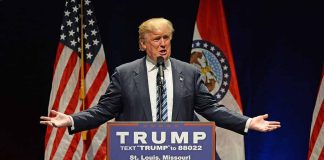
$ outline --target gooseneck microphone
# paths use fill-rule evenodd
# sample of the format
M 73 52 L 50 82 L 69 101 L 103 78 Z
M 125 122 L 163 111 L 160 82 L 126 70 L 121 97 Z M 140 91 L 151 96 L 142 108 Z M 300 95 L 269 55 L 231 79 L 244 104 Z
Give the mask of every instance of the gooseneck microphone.
M 158 71 L 158 75 L 159 79 L 158 77 L 159 81 L 158 83 L 161 87 L 163 82 L 164 77 L 164 73 L 163 69 L 164 65 L 164 58 L 162 56 L 158 56 L 160 57 L 157 57 L 157 63 Z
M 160 99 L 158 103 L 159 116 L 157 120 L 158 121 L 162 121 L 162 100 L 161 102 L 162 96 L 162 92 L 164 77 L 164 73 L 163 69 L 164 65 L 164 58 L 162 56 L 158 56 L 160 57 L 157 57 L 157 68 L 158 66 L 157 81 L 158 95 L 160 98 Z

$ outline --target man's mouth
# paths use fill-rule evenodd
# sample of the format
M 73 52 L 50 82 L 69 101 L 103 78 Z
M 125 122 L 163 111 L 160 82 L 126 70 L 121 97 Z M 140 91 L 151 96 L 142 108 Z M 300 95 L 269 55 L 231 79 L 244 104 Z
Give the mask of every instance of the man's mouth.
M 159 51 L 162 55 L 166 54 L 167 51 L 164 49 Z

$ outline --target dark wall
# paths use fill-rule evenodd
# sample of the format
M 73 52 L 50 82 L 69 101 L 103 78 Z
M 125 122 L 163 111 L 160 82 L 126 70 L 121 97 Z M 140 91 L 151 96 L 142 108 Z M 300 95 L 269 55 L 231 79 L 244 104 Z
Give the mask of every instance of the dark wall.
M 224 2 L 237 72 L 245 114 L 249 116 L 254 116 L 265 113 L 269 113 L 272 119 L 281 120 L 282 128 L 275 132 L 266 134 L 251 132 L 246 136 L 246 159 L 266 159 L 270 156 L 274 159 L 306 159 L 312 111 L 314 106 L 320 78 L 324 52 L 323 47 L 323 23 L 324 15 L 320 5 L 310 1 L 239 1 L 229 0 Z M 46 127 L 39 125 L 39 116 L 47 114 L 47 108 L 51 86 L 53 64 L 57 46 L 64 7 L 64 0 L 46 1 L 0 0 L 0 78 L 2 86 L 0 92 L 1 107 L 2 111 L 1 117 L 0 146 L 0 159 L 42 159 L 44 151 L 44 135 Z M 147 0 L 142 1 L 124 0 L 112 0 L 108 1 L 93 1 L 102 39 L 104 44 L 110 75 L 116 66 L 143 56 L 138 52 L 137 41 L 137 27 L 142 21 L 152 17 L 165 17 L 172 21 L 176 30 L 172 44 L 172 56 L 187 62 L 189 59 L 193 28 L 198 5 L 198 1 L 179 1 L 169 0 L 154 2 Z
M 323 10 L 319 7 L 320 5 L 312 1 L 250 1 L 246 2 L 230 1 L 225 1 L 226 12 L 231 36 L 233 52 L 235 57 L 236 66 L 244 109 L 244 113 L 250 116 L 255 116 L 261 114 L 268 113 L 271 119 L 275 119 L 282 122 L 282 129 L 268 134 L 252 132 L 245 137 L 246 151 L 246 159 L 306 159 L 308 148 L 309 136 L 313 110 L 321 76 L 322 66 L 324 64 L 323 29 Z

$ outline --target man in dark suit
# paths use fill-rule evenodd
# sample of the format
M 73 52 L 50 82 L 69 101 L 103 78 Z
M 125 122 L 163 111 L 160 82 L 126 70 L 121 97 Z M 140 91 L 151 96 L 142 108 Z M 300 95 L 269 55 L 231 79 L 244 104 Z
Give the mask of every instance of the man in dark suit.
M 265 132 L 274 130 L 280 127 L 280 122 L 272 121 L 266 121 L 267 115 L 263 115 L 252 118 L 244 116 L 229 110 L 222 105 L 217 104 L 214 96 L 209 93 L 201 78 L 200 71 L 190 64 L 171 58 L 171 42 L 174 29 L 171 22 L 163 18 L 153 18 L 142 23 L 139 27 L 139 44 L 140 50 L 145 51 L 147 55 L 142 58 L 126 64 L 117 67 L 111 79 L 111 82 L 106 92 L 100 99 L 97 105 L 79 113 L 74 114 L 70 116 L 56 111 L 51 111 L 54 117 L 46 117 L 42 116 L 40 123 L 56 127 L 68 127 L 71 134 L 84 130 L 88 130 L 97 127 L 109 120 L 114 118 L 118 121 L 191 121 L 195 119 L 194 112 L 195 111 L 207 119 L 215 122 L 218 126 L 243 134 L 249 129 Z M 157 75 L 158 71 L 157 62 L 158 57 L 162 57 L 163 64 L 162 69 L 164 73 L 163 80 L 163 95 L 157 94 Z

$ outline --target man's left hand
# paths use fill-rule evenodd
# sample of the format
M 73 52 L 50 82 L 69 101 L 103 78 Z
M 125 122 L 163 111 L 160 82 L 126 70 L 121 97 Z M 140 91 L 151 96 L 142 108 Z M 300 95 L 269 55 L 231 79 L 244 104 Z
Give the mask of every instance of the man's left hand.
M 276 121 L 265 121 L 267 120 L 264 120 L 268 118 L 268 114 L 264 114 L 266 115 L 262 115 L 255 117 L 252 118 L 249 128 L 250 129 L 262 132 L 267 132 L 275 130 L 281 127 L 280 122 Z

